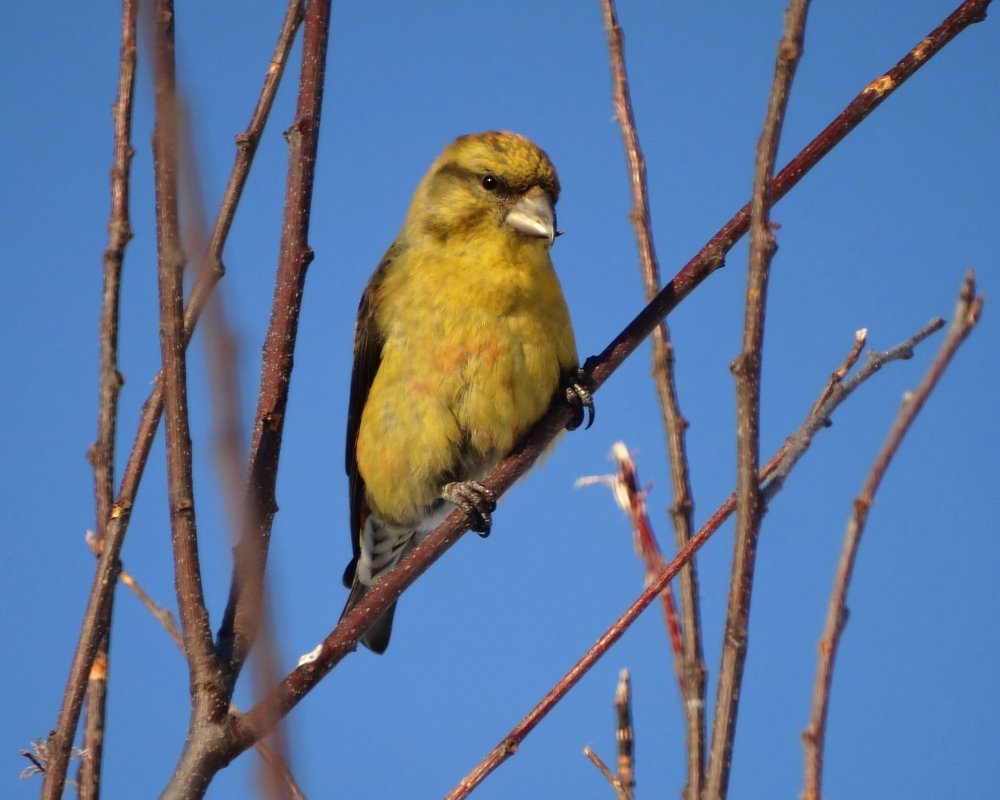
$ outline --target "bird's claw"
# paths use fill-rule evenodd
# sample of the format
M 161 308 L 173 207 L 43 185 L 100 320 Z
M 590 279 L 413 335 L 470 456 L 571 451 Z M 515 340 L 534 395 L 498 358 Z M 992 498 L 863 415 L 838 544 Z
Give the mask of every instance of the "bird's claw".
M 484 538 L 489 535 L 492 523 L 491 513 L 496 509 L 497 503 L 495 494 L 480 482 L 472 480 L 457 482 L 450 482 L 443 487 L 441 497 L 462 509 L 468 518 L 470 528 Z
M 565 387 L 565 396 L 567 401 L 573 409 L 573 416 L 566 426 L 567 430 L 575 430 L 581 425 L 584 419 L 584 410 L 587 410 L 587 423 L 585 429 L 589 429 L 593 424 L 595 417 L 595 409 L 591 390 L 588 386 L 590 378 L 579 368 L 572 377 L 572 382 Z

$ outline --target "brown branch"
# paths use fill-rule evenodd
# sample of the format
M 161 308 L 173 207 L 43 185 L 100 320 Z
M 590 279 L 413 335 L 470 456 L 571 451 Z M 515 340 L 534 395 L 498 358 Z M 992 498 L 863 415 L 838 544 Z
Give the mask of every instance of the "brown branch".
M 230 701 L 235 680 L 245 662 L 259 630 L 263 578 L 273 517 L 277 509 L 274 493 L 300 307 L 307 267 L 312 259 L 308 236 L 329 28 L 329 2 L 314 0 L 306 9 L 302 61 L 295 121 L 285 135 L 289 146 L 289 166 L 278 265 L 271 319 L 264 347 L 261 385 L 251 445 L 248 482 L 254 517 L 260 524 L 253 531 L 241 531 L 241 540 L 234 549 L 235 562 L 228 604 L 218 635 L 220 655 L 229 677 L 225 699 Z M 241 717 L 231 714 L 225 719 L 213 719 L 210 733 L 196 732 L 193 722 L 185 749 L 162 797 L 169 798 L 202 797 L 215 773 L 246 747 L 234 747 L 232 729 Z
M 74 732 L 77 726 L 87 679 L 101 640 L 109 624 L 111 604 L 120 566 L 118 561 L 135 499 L 163 408 L 163 379 L 159 372 L 149 396 L 143 406 L 132 449 L 125 467 L 117 498 L 111 507 L 110 520 L 104 532 L 101 554 L 92 584 L 56 727 L 46 743 L 50 758 L 42 796 L 54 800 L 62 795 Z M 220 256 L 260 138 L 271 109 L 302 15 L 303 0 L 291 0 L 258 101 L 246 130 L 237 137 L 237 155 L 215 225 L 209 259 L 221 265 Z M 201 275 L 185 311 L 185 343 L 189 342 L 206 301 L 222 274 L 221 266 Z
M 134 151 L 131 144 L 132 108 L 136 66 L 136 22 L 137 6 L 135 0 L 123 0 L 118 91 L 113 110 L 114 137 L 111 173 L 111 205 L 108 226 L 108 243 L 103 255 L 103 291 L 100 324 L 100 378 L 97 438 L 87 453 L 94 470 L 97 531 L 102 533 L 110 518 L 114 494 L 114 454 L 118 398 L 123 382 L 117 362 L 121 275 L 126 246 L 133 237 L 129 214 L 130 166 Z
M 136 62 L 137 3 L 133 0 L 123 0 L 117 97 L 113 109 L 114 136 L 111 175 L 111 202 L 108 227 L 108 243 L 103 255 L 103 290 L 99 340 L 100 357 L 97 437 L 87 454 L 94 470 L 96 530 L 103 531 L 109 522 L 114 495 L 114 456 L 116 436 L 118 399 L 123 382 L 117 362 L 121 277 L 125 250 L 133 235 L 129 215 L 130 167 L 133 154 L 131 131 Z M 81 800 L 95 800 L 99 797 L 103 752 L 110 642 L 110 627 L 101 640 L 88 675 L 83 747 L 88 756 L 82 759 L 77 778 L 78 794 Z M 109 618 L 114 596 L 109 599 Z
M 461 511 L 456 510 L 431 534 L 386 575 L 334 629 L 274 690 L 243 717 L 233 722 L 232 758 L 266 733 L 275 722 L 289 712 L 344 656 L 355 649 L 359 635 L 468 529 Z M 981 19 L 988 0 L 968 0 L 890 71 L 861 92 L 831 124 L 789 163 L 775 179 L 771 189 L 774 201 L 784 195 L 824 156 L 912 74 L 968 25 Z M 725 254 L 747 230 L 750 208 L 745 205 L 600 354 L 587 360 L 586 368 L 594 389 L 599 388 L 664 316 L 685 298 L 721 264 Z M 499 496 L 531 466 L 572 417 L 572 409 L 558 401 L 483 483 Z
M 243 433 L 243 417 L 239 386 L 239 350 L 236 336 L 228 320 L 223 293 L 215 292 L 205 306 L 202 341 L 205 349 L 211 402 L 214 459 L 221 486 L 233 545 L 252 536 L 258 527 L 254 504 L 248 501 L 245 478 L 246 444 Z M 180 136 L 181 152 L 180 165 L 183 189 L 182 206 L 189 224 L 185 226 L 183 241 L 185 252 L 199 254 L 194 263 L 197 284 L 201 275 L 214 269 L 209 257 L 211 250 L 205 224 L 207 218 L 193 137 L 186 115 L 182 115 Z M 257 762 L 260 773 L 258 784 L 264 797 L 284 798 L 299 791 L 290 772 L 283 726 L 278 726 L 269 738 L 270 746 L 258 743 L 266 755 Z M 260 633 L 252 673 L 255 692 L 260 697 L 282 677 L 276 657 L 270 609 L 265 601 L 258 608 Z M 222 664 L 225 679 L 231 686 L 238 680 L 238 673 L 228 665 Z
M 647 302 L 652 300 L 661 289 L 660 271 L 654 248 L 649 207 L 645 160 L 640 147 L 634 116 L 624 56 L 624 35 L 618 20 L 614 0 L 603 0 L 602 6 L 611 62 L 616 116 L 621 128 L 629 171 L 633 205 L 630 218 L 634 226 Z M 675 652 L 674 663 L 682 698 L 686 724 L 687 780 L 683 797 L 696 800 L 701 796 L 704 773 L 705 727 L 704 707 L 706 672 L 703 659 L 696 563 L 692 559 L 681 572 L 679 586 L 683 622 L 681 626 L 681 652 Z M 667 323 L 663 320 L 652 332 L 653 379 L 659 401 L 669 457 L 673 499 L 670 511 L 674 527 L 676 548 L 680 549 L 690 538 L 693 528 L 693 502 L 686 449 L 687 421 L 681 412 L 675 383 L 674 352 Z
M 614 790 L 618 799 L 619 800 L 623 797 L 623 787 L 620 780 L 594 750 L 590 746 L 585 746 L 582 753 L 588 758 Z
M 243 438 L 242 414 L 238 386 L 238 349 L 235 336 L 227 318 L 221 296 L 217 292 L 207 306 L 204 320 L 206 352 L 209 369 L 213 416 L 215 460 L 226 503 L 233 544 L 257 530 L 260 521 L 254 516 L 255 506 L 248 501 L 244 477 L 246 444 Z M 268 738 L 269 742 L 259 741 L 254 745 L 261 758 L 258 762 L 258 786 L 263 797 L 272 798 L 303 797 L 290 768 L 287 741 L 283 725 L 278 725 Z M 251 671 L 255 696 L 260 697 L 282 677 L 277 660 L 271 611 L 265 579 L 255 622 L 259 630 Z M 231 667 L 226 668 L 228 681 L 234 684 L 238 677 Z M 230 703 L 230 714 L 242 713 L 234 704 Z
M 706 774 L 705 795 L 708 800 L 722 800 L 726 798 L 739 699 L 746 655 L 751 596 L 758 536 L 764 511 L 758 476 L 759 468 L 760 378 L 761 374 L 765 309 L 770 266 L 776 247 L 770 227 L 770 209 L 774 201 L 771 190 L 773 171 L 790 89 L 801 53 L 809 0 L 791 0 L 785 18 L 784 30 L 779 45 L 768 108 L 757 150 L 751 207 L 750 250 L 742 352 L 732 364 L 736 385 L 737 409 L 737 501 L 734 553 L 713 727 Z
M 840 384 L 856 363 L 867 342 L 868 329 L 862 328 L 855 332 L 855 341 L 844 360 L 831 375 L 826 385 L 810 411 L 810 416 L 815 416 Z
M 823 633 L 819 645 L 819 655 L 810 720 L 802 738 L 805 752 L 804 800 L 820 800 L 826 724 L 836 654 L 847 619 L 846 598 L 861 539 L 874 498 L 889 465 L 916 417 L 961 345 L 980 319 L 984 302 L 983 295 L 976 295 L 974 272 L 970 270 L 963 282 L 952 323 L 938 353 L 915 391 L 907 394 L 889 433 L 878 454 L 858 496 L 853 504 L 835 577 Z
M 173 615 L 169 609 L 161 605 L 150 595 L 146 591 L 134 576 L 125 569 L 122 564 L 118 580 L 129 589 L 138 600 L 160 624 L 183 655 L 184 647 L 180 631 L 175 623 Z M 88 531 L 85 540 L 88 548 L 96 556 L 100 556 L 100 546 L 95 535 Z
M 234 550 L 235 563 L 228 602 L 218 636 L 220 649 L 235 675 L 240 671 L 258 632 L 260 599 L 273 519 L 277 509 L 275 490 L 284 421 L 305 276 L 314 255 L 308 243 L 310 213 L 321 115 L 329 26 L 329 2 L 310 2 L 306 13 L 302 63 L 295 120 L 285 134 L 289 150 L 289 162 L 276 282 L 270 322 L 264 344 L 261 382 L 249 455 L 248 488 L 258 529 L 246 532 Z
M 178 116 L 174 46 L 174 12 L 172 0 L 158 0 L 153 15 L 155 123 L 153 133 L 153 148 L 160 310 L 160 335 L 164 382 L 164 407 L 168 477 L 168 499 L 178 607 L 196 717 L 201 712 L 211 718 L 219 718 L 219 670 L 201 583 L 193 493 L 192 454 L 187 404 L 183 298 L 183 275 L 185 259 L 181 243 L 178 203 Z
M 913 336 L 883 352 L 869 354 L 865 364 L 847 381 L 842 380 L 848 370 L 853 366 L 867 338 L 867 330 L 857 331 L 854 344 L 843 365 L 834 372 L 812 409 L 806 422 L 786 443 L 785 455 L 769 479 L 762 484 L 761 491 L 766 503 L 782 488 L 785 479 L 793 467 L 809 447 L 816 433 L 831 424 L 829 418 L 832 411 L 854 390 L 888 363 L 912 358 L 915 346 L 945 325 L 943 318 L 935 318 Z
M 618 472 L 614 475 L 580 477 L 575 483 L 577 487 L 594 484 L 604 484 L 609 488 L 615 501 L 629 517 L 632 525 L 634 550 L 644 563 L 647 583 L 660 573 L 666 564 L 648 516 L 645 499 L 646 492 L 640 488 L 635 464 L 624 442 L 617 442 L 612 447 L 611 456 L 617 464 Z M 683 656 L 682 632 L 671 588 L 668 584 L 661 596 L 666 627 L 675 663 L 678 667 Z M 683 670 L 678 669 L 677 676 L 682 695 L 686 695 Z

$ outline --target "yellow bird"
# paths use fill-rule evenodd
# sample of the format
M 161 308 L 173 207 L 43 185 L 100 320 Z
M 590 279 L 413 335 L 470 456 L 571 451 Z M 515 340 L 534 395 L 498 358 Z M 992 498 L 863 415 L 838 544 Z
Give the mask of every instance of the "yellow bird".
M 355 607 L 373 583 L 441 522 L 456 504 L 467 512 L 472 529 L 488 535 L 496 499 L 480 482 L 544 413 L 560 387 L 578 412 L 572 428 L 582 421 L 584 407 L 594 416 L 589 392 L 580 383 L 576 348 L 568 310 L 548 252 L 557 234 L 554 208 L 561 187 L 547 154 L 523 136 L 509 132 L 488 132 L 460 137 L 447 146 L 418 185 L 402 229 L 370 279 L 361 299 L 356 326 L 346 445 L 353 556 L 343 578 L 351 590 L 343 614 Z M 362 635 L 362 643 L 381 654 L 389 644 L 394 604 Z

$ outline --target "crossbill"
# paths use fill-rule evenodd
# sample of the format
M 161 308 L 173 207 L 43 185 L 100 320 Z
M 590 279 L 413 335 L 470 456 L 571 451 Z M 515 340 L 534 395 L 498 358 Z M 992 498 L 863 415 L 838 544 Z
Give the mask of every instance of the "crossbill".
M 507 131 L 462 136 L 447 146 L 418 185 L 401 231 L 367 284 L 360 303 L 356 326 L 346 443 L 353 555 L 343 579 L 351 590 L 343 614 L 355 606 L 371 586 L 446 517 L 456 504 L 467 512 L 471 528 L 488 534 L 496 502 L 480 481 L 512 450 L 516 440 L 542 416 L 561 387 L 577 410 L 574 428 L 593 407 L 579 375 L 577 353 L 568 310 L 549 253 L 557 233 L 554 207 L 560 190 L 557 174 L 546 153 L 524 137 Z M 378 654 L 388 646 L 395 604 L 363 634 L 361 642 Z

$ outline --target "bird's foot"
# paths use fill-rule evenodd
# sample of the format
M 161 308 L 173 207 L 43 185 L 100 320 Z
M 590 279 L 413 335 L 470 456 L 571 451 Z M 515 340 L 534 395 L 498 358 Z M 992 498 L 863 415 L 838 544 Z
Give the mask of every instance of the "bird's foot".
M 441 494 L 442 498 L 462 509 L 469 520 L 470 528 L 484 538 L 489 535 L 492 523 L 491 513 L 496 509 L 497 502 L 495 494 L 480 482 L 472 480 L 457 482 L 451 482 L 444 485 Z
M 582 369 L 577 369 L 572 375 L 569 382 L 565 387 L 565 394 L 566 400 L 573 409 L 573 416 L 566 426 L 567 430 L 575 430 L 581 425 L 584 419 L 584 410 L 587 410 L 587 423 L 585 429 L 589 429 L 594 422 L 595 410 L 589 378 Z

